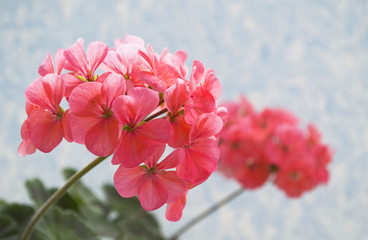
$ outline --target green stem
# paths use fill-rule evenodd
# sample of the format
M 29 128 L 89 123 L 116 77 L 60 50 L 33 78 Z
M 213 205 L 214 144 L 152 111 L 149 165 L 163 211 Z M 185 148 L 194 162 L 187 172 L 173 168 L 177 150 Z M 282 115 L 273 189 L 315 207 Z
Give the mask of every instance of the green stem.
M 108 156 L 106 157 L 98 157 L 90 163 L 85 167 L 68 179 L 66 183 L 51 196 L 38 210 L 33 216 L 31 219 L 22 235 L 21 240 L 26 240 L 29 236 L 33 228 L 37 222 L 45 213 L 51 205 L 61 198 L 68 189 L 83 176 L 93 168 L 107 158 Z
M 232 200 L 238 196 L 245 191 L 242 187 L 233 192 L 229 195 L 220 201 L 216 203 L 193 219 L 186 224 L 173 234 L 169 239 L 170 240 L 177 240 L 179 236 L 185 232 L 193 226 L 214 212 L 224 205 Z

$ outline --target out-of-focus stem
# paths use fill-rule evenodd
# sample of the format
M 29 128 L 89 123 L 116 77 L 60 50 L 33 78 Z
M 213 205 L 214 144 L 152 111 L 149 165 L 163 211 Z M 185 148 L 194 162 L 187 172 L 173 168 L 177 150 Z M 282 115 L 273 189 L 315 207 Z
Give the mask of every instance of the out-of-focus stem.
M 233 192 L 229 195 L 220 201 L 216 203 L 193 219 L 186 224 L 173 234 L 169 239 L 170 240 L 177 240 L 179 236 L 185 232 L 193 226 L 223 206 L 238 196 L 245 191 L 244 188 L 240 188 Z

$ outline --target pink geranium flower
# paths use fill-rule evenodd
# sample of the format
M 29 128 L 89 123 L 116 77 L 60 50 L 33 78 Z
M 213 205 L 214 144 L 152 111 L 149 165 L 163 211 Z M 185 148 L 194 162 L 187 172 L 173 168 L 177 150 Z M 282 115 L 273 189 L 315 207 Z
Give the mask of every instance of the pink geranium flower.
M 153 49 L 150 43 L 147 47 L 146 53 L 140 50 L 139 53 L 145 61 L 141 66 L 139 76 L 147 85 L 152 87 L 156 91 L 160 92 L 164 92 L 166 89 L 175 84 L 178 78 L 184 78 L 182 69 L 177 69 L 177 66 L 170 64 L 174 62 L 172 60 L 168 61 L 163 61 L 155 54 Z M 162 57 L 165 58 L 166 53 L 165 51 Z
M 113 111 L 117 119 L 123 126 L 118 146 L 114 154 L 112 161 L 113 164 L 121 164 L 125 167 L 135 167 L 146 160 L 155 148 L 163 146 L 169 141 L 171 136 L 169 123 L 164 119 L 155 119 L 148 122 L 141 121 L 155 110 L 159 103 L 159 97 L 157 92 L 143 87 L 135 87 L 129 91 L 127 95 L 120 96 L 113 102 Z
M 188 136 L 190 144 L 182 146 L 174 151 L 172 154 L 178 160 L 177 172 L 178 176 L 187 180 L 192 184 L 194 184 L 208 178 L 216 168 L 220 153 L 217 140 L 214 136 L 221 130 L 223 123 L 220 117 L 213 113 L 206 113 L 208 114 L 203 114 L 194 121 Z
M 126 87 L 124 78 L 120 75 L 116 74 L 110 74 L 103 83 L 97 82 L 89 82 L 85 84 L 82 84 L 75 88 L 70 96 L 69 101 L 71 113 L 71 124 L 73 131 L 73 135 L 74 141 L 86 145 L 87 149 L 94 154 L 100 156 L 107 156 L 113 153 L 118 143 L 119 134 L 122 126 L 117 120 L 112 109 L 112 105 L 115 99 L 119 96 L 125 94 Z
M 139 50 L 144 50 L 144 41 L 140 38 L 135 36 L 125 35 L 125 40 L 119 39 L 115 41 L 116 48 L 109 51 L 101 66 L 102 69 L 122 75 L 126 79 L 127 83 L 127 90 L 129 91 L 131 88 L 139 86 L 144 86 L 144 82 L 140 79 L 138 74 L 139 70 L 139 67 L 144 61 L 138 53 Z
M 145 161 L 145 165 L 129 168 L 120 165 L 114 176 L 114 184 L 119 194 L 123 197 L 132 197 L 138 194 L 138 199 L 139 199 L 143 208 L 148 211 L 151 211 L 159 208 L 166 203 L 172 204 L 184 195 L 188 188 L 188 182 L 178 177 L 175 171 L 169 171 L 169 169 L 174 168 L 176 163 L 172 160 L 170 155 L 162 161 L 158 163 L 158 161 L 165 150 L 165 146 L 161 146 L 154 149 Z
M 106 56 L 108 52 L 108 46 L 100 41 L 96 41 L 89 44 L 87 50 L 88 60 L 84 50 L 84 40 L 80 37 L 73 46 L 69 48 L 64 51 L 64 56 L 67 61 L 64 66 L 65 69 L 72 71 L 72 74 L 66 74 L 63 78 L 65 82 L 66 93 L 64 94 L 68 97 L 71 93 L 74 88 L 80 84 L 84 82 L 92 81 L 96 81 L 95 71 L 102 62 Z
M 42 152 L 49 152 L 57 146 L 61 142 L 64 136 L 68 141 L 72 140 L 70 127 L 68 123 L 69 111 L 64 112 L 59 105 L 64 95 L 64 87 L 62 79 L 57 74 L 48 74 L 37 79 L 26 89 L 25 96 L 28 102 L 34 106 L 29 111 L 27 120 L 23 128 L 25 143 L 29 143 L 28 136 L 33 145 Z

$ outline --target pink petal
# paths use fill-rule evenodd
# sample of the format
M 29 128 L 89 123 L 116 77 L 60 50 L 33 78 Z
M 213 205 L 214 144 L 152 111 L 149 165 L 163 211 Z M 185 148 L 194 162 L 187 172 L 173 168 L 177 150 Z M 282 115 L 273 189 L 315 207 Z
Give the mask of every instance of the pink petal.
M 83 83 L 86 83 L 74 75 L 72 74 L 62 74 L 61 77 L 63 79 L 65 88 L 65 97 L 69 97 L 74 89 L 74 88 Z
M 159 172 L 156 176 L 162 185 L 166 188 L 168 192 L 168 196 L 167 203 L 171 203 L 174 202 L 182 196 L 188 189 L 188 182 L 181 178 L 177 176 L 176 172 L 174 171 L 165 171 L 163 172 Z
M 25 92 L 25 97 L 27 101 L 28 102 L 33 105 L 35 105 L 44 109 L 49 109 L 51 112 L 53 109 L 53 107 L 46 95 L 44 89 L 42 85 L 42 77 L 38 77 L 40 78 L 35 79 L 27 88 Z
M 155 119 L 135 128 L 133 131 L 125 130 L 123 131 L 121 136 L 120 143 L 116 150 L 112 160 L 112 164 L 117 164 L 121 163 L 124 167 L 136 167 L 141 163 L 147 160 L 154 150 L 154 149 L 163 145 L 169 141 L 170 135 L 169 126 L 167 122 L 163 119 Z
M 62 121 L 62 125 L 64 133 L 64 137 L 68 142 L 72 142 L 73 140 L 72 129 L 70 123 L 70 119 L 71 113 L 69 109 L 63 114 Z
M 42 80 L 42 84 L 45 94 L 48 99 L 54 110 L 58 111 L 59 105 L 62 100 L 64 96 L 64 84 L 62 79 L 58 75 L 54 74 L 49 74 L 45 76 L 44 76 Z
M 125 34 L 124 37 L 124 43 L 127 44 L 132 44 L 144 46 L 144 40 L 141 38 L 137 36 Z
M 166 147 L 166 145 L 162 145 L 162 146 L 156 148 L 152 151 L 151 155 L 148 156 L 147 160 L 144 162 L 148 169 L 155 167 L 156 169 L 156 166 L 155 166 L 164 152 Z
M 156 210 L 166 203 L 166 202 L 168 198 L 168 192 L 164 185 L 163 186 L 159 180 L 155 177 L 147 177 L 141 185 L 139 186 L 138 191 L 138 197 L 140 201 L 143 208 L 148 211 Z
M 175 151 L 184 151 L 185 155 L 184 160 L 179 164 L 177 168 L 177 172 L 178 176 L 185 179 L 189 181 L 193 184 L 204 179 L 208 178 L 213 171 L 215 171 L 220 154 L 219 149 L 217 145 L 217 141 L 211 138 L 200 138 L 188 148 L 182 148 Z
M 141 71 L 143 72 L 139 72 L 139 76 L 142 81 L 144 82 L 154 90 L 161 93 L 165 91 L 167 88 L 167 84 L 160 78 L 153 73 L 149 72 Z
M 100 119 L 94 116 L 86 117 L 81 117 L 77 116 L 72 112 L 69 117 L 70 126 L 72 131 L 72 137 L 73 141 L 82 144 L 86 143 L 85 142 L 85 138 L 89 130 L 94 126 L 100 121 Z
M 117 121 L 113 117 L 108 119 L 102 119 L 94 126 L 90 129 L 85 137 L 85 144 L 88 150 L 94 154 L 98 156 L 107 156 L 113 153 L 118 144 L 119 131 L 120 129 Z
M 167 89 L 164 94 L 164 98 L 168 111 L 174 114 L 176 114 L 184 104 L 190 96 L 190 93 L 188 88 L 186 82 L 182 80 L 178 80 L 176 84 Z
M 174 148 L 181 147 L 185 145 L 189 145 L 190 144 L 189 133 L 191 129 L 191 125 L 186 122 L 183 115 L 180 116 L 175 118 L 173 122 L 172 123 L 169 117 L 167 117 L 168 121 L 170 121 L 172 130 L 172 137 L 169 142 L 169 146 Z
M 78 39 L 76 43 L 71 47 L 69 48 L 64 51 L 64 55 L 66 59 L 72 68 L 76 70 L 78 73 L 84 75 L 82 76 L 87 76 L 88 72 L 88 64 L 87 59 L 85 53 L 83 49 L 83 43 L 84 43 L 83 39 Z
M 90 43 L 87 49 L 88 60 L 89 64 L 89 69 L 92 75 L 93 75 L 98 66 L 100 65 L 106 56 L 108 52 L 108 46 L 102 42 L 98 41 L 96 41 L 91 43 Z
M 115 115 L 120 122 L 124 124 L 129 124 L 134 123 L 136 124 L 143 120 L 146 116 L 153 112 L 157 106 L 159 102 L 159 98 L 158 93 L 152 90 L 146 88 L 140 87 L 135 87 L 129 91 L 128 95 L 124 96 L 120 96 L 114 101 L 113 106 L 113 110 Z
M 33 154 L 36 150 L 36 148 L 30 139 L 28 127 L 28 119 L 24 121 L 21 128 L 21 133 L 22 141 L 18 149 L 18 154 L 23 157 L 28 154 Z
M 220 81 L 216 77 L 213 69 L 209 69 L 206 73 L 205 79 L 204 80 L 203 87 L 209 90 L 209 91 L 213 96 L 216 99 L 220 98 L 220 97 L 222 93 L 222 89 Z
M 122 76 L 118 74 L 113 73 L 109 75 L 108 75 L 103 83 L 101 91 L 103 92 L 101 93 L 105 96 L 105 100 L 106 106 L 110 108 L 112 106 L 112 102 L 119 96 L 125 94 L 126 88 L 125 80 Z
M 34 109 L 31 113 L 28 118 L 29 121 L 28 126 L 29 128 L 30 138 L 35 147 L 41 151 L 47 153 L 54 149 L 62 140 L 64 135 L 62 126 L 61 119 L 58 119 L 56 115 L 48 111 L 41 109 Z
M 143 183 L 145 174 L 146 174 L 146 170 L 142 167 L 128 168 L 126 168 L 120 165 L 114 175 L 114 184 L 117 191 L 122 197 L 129 198 L 134 196 L 138 194 L 137 193 L 139 186 Z
M 106 56 L 101 66 L 102 69 L 108 71 L 114 72 L 123 76 L 126 72 L 126 67 L 122 64 L 121 60 L 116 51 L 110 50 Z
M 167 206 L 165 214 L 166 219 L 170 221 L 174 221 L 175 222 L 180 220 L 182 216 L 182 212 L 186 204 L 186 196 L 187 192 L 185 192 L 181 198 L 172 203 L 168 203 Z
M 56 71 L 55 73 L 59 75 L 60 75 L 60 74 L 62 70 L 66 60 L 63 53 L 64 53 L 64 50 L 62 49 L 58 49 L 55 54 L 55 65 Z
M 51 54 L 49 53 L 47 53 L 47 55 L 41 64 L 38 69 L 38 73 L 42 76 L 46 76 L 45 75 L 50 73 L 54 73 L 54 66 Z
M 202 87 L 198 87 L 194 93 L 192 93 L 192 97 L 188 99 L 186 103 L 185 102 L 184 113 L 185 119 L 188 123 L 192 123 L 197 117 L 203 113 L 208 113 L 216 111 L 216 102 L 214 98 L 210 92 L 206 89 Z
M 94 117 L 100 116 L 103 112 L 102 106 L 103 102 L 103 97 L 101 92 L 102 84 L 98 82 L 87 82 L 80 85 L 75 88 L 70 96 L 69 101 L 70 110 L 74 115 L 84 117 L 91 117 L 96 116 Z
M 209 137 L 213 136 L 217 134 L 221 131 L 223 124 L 223 122 L 219 116 L 218 116 L 214 113 L 206 113 L 201 115 L 196 119 L 194 121 L 191 130 L 189 134 L 189 138 L 193 140 L 194 139 L 205 137 Z
M 194 92 L 198 83 L 199 83 L 204 72 L 204 66 L 200 61 L 196 60 L 194 60 L 193 63 L 191 75 L 189 83 L 189 88 L 191 92 Z

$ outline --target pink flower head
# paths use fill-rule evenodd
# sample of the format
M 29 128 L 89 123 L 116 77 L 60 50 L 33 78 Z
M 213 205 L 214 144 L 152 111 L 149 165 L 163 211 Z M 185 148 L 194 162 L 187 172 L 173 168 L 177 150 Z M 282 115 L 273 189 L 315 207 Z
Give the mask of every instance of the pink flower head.
M 119 96 L 125 94 L 125 81 L 122 76 L 115 74 L 110 74 L 103 83 L 97 82 L 90 82 L 77 86 L 73 91 L 69 99 L 70 109 L 72 113 L 71 120 L 74 141 L 85 144 L 88 150 L 94 154 L 100 156 L 107 156 L 113 153 L 118 143 L 119 134 L 121 127 L 114 114 L 112 107 L 114 100 Z
M 132 87 L 144 86 L 144 82 L 140 79 L 138 75 L 139 67 L 142 63 L 144 61 L 138 53 L 139 50 L 144 50 L 144 41 L 140 38 L 135 36 L 127 35 L 126 34 L 125 39 L 126 40 L 118 39 L 115 42 L 116 48 L 110 50 L 104 60 L 102 65 L 102 69 L 122 75 L 126 79 L 127 83 L 127 88 L 128 92 Z
M 97 41 L 90 43 L 87 49 L 88 61 L 86 55 L 84 51 L 84 40 L 80 37 L 73 46 L 69 48 L 64 51 L 64 56 L 67 61 L 64 66 L 64 68 L 73 72 L 73 74 L 68 74 L 63 78 L 65 82 L 66 92 L 66 96 L 69 96 L 72 90 L 78 85 L 84 82 L 92 81 L 96 81 L 95 72 L 106 56 L 108 52 L 108 46 L 101 42 Z
M 147 47 L 147 53 L 143 52 L 144 51 L 139 51 L 139 53 L 145 61 L 140 68 L 141 72 L 139 74 L 141 79 L 149 86 L 154 90 L 162 93 L 168 88 L 176 83 L 178 78 L 184 78 L 181 74 L 182 70 L 176 68 L 178 67 L 170 64 L 174 61 L 161 61 L 159 57 L 155 54 L 153 49 L 150 43 Z
M 135 167 L 144 162 L 154 149 L 166 144 L 170 139 L 171 136 L 169 123 L 164 119 L 155 119 L 148 122 L 141 121 L 154 111 L 158 105 L 159 101 L 158 93 L 147 88 L 139 87 L 135 87 L 128 92 L 128 95 L 120 96 L 113 102 L 113 111 L 117 119 L 123 126 L 123 130 L 120 137 L 119 143 L 112 160 L 113 165 L 121 163 L 124 167 Z
M 25 148 L 29 150 L 21 150 L 19 154 L 23 155 L 32 152 L 30 142 L 38 149 L 43 152 L 49 152 L 57 146 L 61 142 L 64 136 L 68 141 L 72 140 L 70 129 L 68 122 L 69 111 L 64 112 L 59 105 L 64 95 L 64 87 L 62 79 L 57 74 L 48 74 L 43 77 L 37 78 L 26 90 L 25 96 L 28 103 L 34 105 L 29 110 L 27 119 L 23 125 L 22 130 L 24 138 L 23 139 L 23 144 L 29 144 Z M 24 149 L 22 146 L 20 149 Z
M 170 169 L 175 167 L 175 163 L 171 159 L 170 155 L 158 164 L 158 161 L 165 149 L 165 146 L 161 146 L 154 149 L 147 158 L 144 165 L 131 168 L 127 168 L 122 165 L 120 165 L 114 176 L 114 184 L 119 194 L 124 197 L 132 197 L 138 194 L 138 199 L 139 199 L 143 208 L 148 211 L 154 210 L 159 208 L 166 203 L 172 204 L 179 199 L 188 190 L 188 183 L 184 180 L 178 177 L 175 171 L 167 171 Z
M 208 114 L 203 114 L 194 121 L 189 134 L 189 145 L 185 145 L 177 149 L 172 153 L 178 161 L 177 172 L 178 176 L 189 181 L 191 184 L 195 184 L 208 178 L 216 168 L 220 153 L 217 140 L 214 136 L 222 129 L 222 119 L 213 113 L 206 113 Z
M 185 119 L 188 123 L 192 123 L 197 117 L 203 113 L 207 113 L 216 112 L 217 107 L 216 103 L 216 99 L 220 97 L 222 90 L 221 85 L 215 75 L 213 70 L 211 68 L 205 72 L 204 67 L 202 63 L 198 61 L 194 61 L 193 64 L 191 76 L 189 82 L 189 89 L 191 93 L 191 97 L 186 101 L 185 106 Z

